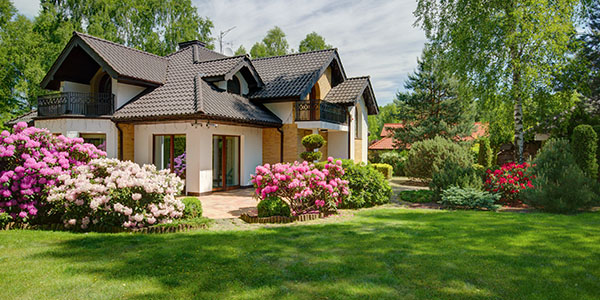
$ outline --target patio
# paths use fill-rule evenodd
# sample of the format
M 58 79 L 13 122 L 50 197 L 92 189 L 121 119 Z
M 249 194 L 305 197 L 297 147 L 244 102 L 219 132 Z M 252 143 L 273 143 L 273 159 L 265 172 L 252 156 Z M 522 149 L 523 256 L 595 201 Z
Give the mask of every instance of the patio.
M 241 214 L 246 213 L 256 215 L 257 211 L 256 206 L 258 203 L 257 199 L 252 198 L 253 190 L 248 188 L 239 189 L 221 192 L 216 192 L 209 195 L 201 196 L 198 198 L 201 200 L 203 209 L 203 216 L 212 219 L 221 219 L 238 218 Z

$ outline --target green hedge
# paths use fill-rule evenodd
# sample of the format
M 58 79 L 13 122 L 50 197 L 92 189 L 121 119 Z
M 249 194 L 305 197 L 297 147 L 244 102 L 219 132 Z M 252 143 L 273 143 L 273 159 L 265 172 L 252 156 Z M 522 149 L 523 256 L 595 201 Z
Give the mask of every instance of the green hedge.
M 414 203 L 427 203 L 432 202 L 433 192 L 429 190 L 411 190 L 407 191 L 403 191 L 399 193 L 399 199 L 403 201 Z
M 433 197 L 434 201 L 440 201 L 443 191 L 451 187 L 470 188 L 477 190 L 483 190 L 483 185 L 482 172 L 473 167 L 473 165 L 466 166 L 462 166 L 454 162 L 450 161 L 445 163 L 440 171 L 434 174 L 429 186 L 433 192 Z
M 383 163 L 374 163 L 376 164 L 371 164 L 375 169 L 384 175 L 385 178 L 389 180 L 390 179 L 392 178 L 393 172 L 393 168 L 391 165 Z
M 317 134 L 309 134 L 311 135 L 304 136 L 301 141 L 302 145 L 309 151 L 323 147 L 326 143 L 325 139 L 321 135 Z
M 490 168 L 492 165 L 493 157 L 493 153 L 490 144 L 489 139 L 485 138 L 481 138 L 479 142 L 478 164 L 484 167 L 485 168 Z
M 320 160 L 322 156 L 322 153 L 320 152 L 311 152 L 308 151 L 300 153 L 300 157 L 304 160 L 310 162 L 312 162 L 316 160 Z
M 491 193 L 471 188 L 450 187 L 444 191 L 439 202 L 441 204 L 446 207 L 457 209 L 481 209 L 483 208 L 491 210 L 496 210 L 500 206 L 493 204 L 500 198 L 500 194 L 491 194 Z
M 183 212 L 183 218 L 187 218 L 191 219 L 201 217 L 203 212 L 202 205 L 201 201 L 196 197 L 186 197 L 182 199 L 182 201 L 185 206 L 185 208 Z
M 452 162 L 465 167 L 472 165 L 473 161 L 473 157 L 467 148 L 455 142 L 438 136 L 432 139 L 417 142 L 413 144 L 409 152 L 405 167 L 405 170 L 408 176 L 421 179 L 431 179 L 435 173 L 438 173 L 446 162 Z
M 291 211 L 289 205 L 281 199 L 277 197 L 268 197 L 267 199 L 261 200 L 257 206 L 258 213 L 258 217 L 282 216 L 288 217 L 291 215 Z
M 596 156 L 598 137 L 592 126 L 588 125 L 579 125 L 574 128 L 571 140 L 571 144 L 575 160 L 586 176 L 594 179 L 598 177 L 598 165 Z

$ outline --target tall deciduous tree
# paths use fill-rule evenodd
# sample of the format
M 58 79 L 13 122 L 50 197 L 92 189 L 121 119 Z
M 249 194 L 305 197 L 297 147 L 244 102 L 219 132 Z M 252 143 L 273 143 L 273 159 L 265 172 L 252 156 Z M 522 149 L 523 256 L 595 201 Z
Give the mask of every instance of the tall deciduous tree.
M 251 58 L 258 58 L 284 55 L 289 53 L 289 45 L 287 41 L 286 36 L 282 29 L 276 25 L 273 29 L 269 30 L 263 40 L 254 44 L 250 51 Z
M 248 53 L 244 46 L 242 45 L 241 44 L 235 52 L 236 57 L 238 55 L 243 55 L 248 54 Z
M 470 97 L 460 89 L 459 82 L 455 80 L 445 71 L 444 67 L 447 63 L 438 47 L 426 45 L 416 71 L 408 77 L 405 87 L 409 92 L 397 94 L 398 116 L 404 126 L 395 130 L 394 137 L 400 148 L 418 141 L 429 139 L 439 136 L 450 139 L 465 137 L 471 135 L 473 128 L 474 112 Z
M 324 38 L 320 35 L 315 32 L 313 32 L 306 35 L 305 39 L 302 40 L 299 45 L 299 52 L 306 52 L 327 49 L 332 48 L 332 46 L 326 43 Z
M 523 159 L 524 136 L 523 115 L 523 101 L 532 101 L 536 89 L 550 89 L 553 73 L 559 71 L 566 62 L 569 43 L 576 32 L 574 25 L 578 15 L 577 10 L 584 0 L 515 0 L 511 1 L 497 0 L 483 2 L 467 0 L 418 0 L 417 8 L 414 13 L 417 18 L 416 24 L 423 28 L 428 38 L 448 50 L 449 64 L 455 73 L 478 89 L 481 97 L 498 93 L 505 95 L 513 101 L 514 137 L 517 147 L 519 160 Z
M 595 2 L 593 6 L 590 7 L 587 32 L 582 37 L 583 43 L 584 45 L 581 53 L 587 64 L 590 70 L 589 74 L 589 78 L 587 83 L 589 92 L 588 96 L 596 98 L 596 97 L 600 97 L 600 2 Z

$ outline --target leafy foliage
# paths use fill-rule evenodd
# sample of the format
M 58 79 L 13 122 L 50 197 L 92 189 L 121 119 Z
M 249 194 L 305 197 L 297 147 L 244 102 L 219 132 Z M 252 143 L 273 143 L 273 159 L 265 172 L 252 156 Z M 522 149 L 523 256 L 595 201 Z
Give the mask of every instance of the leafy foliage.
M 326 141 L 323 136 L 322 136 L 318 134 L 311 134 L 303 137 L 301 141 L 302 145 L 309 151 L 323 147 L 326 143 Z
M 280 198 L 272 196 L 265 199 L 261 200 L 257 206 L 258 213 L 258 217 L 282 216 L 288 217 L 291 215 L 291 211 L 289 205 L 284 201 Z
M 568 140 L 564 139 L 552 139 L 546 143 L 534 160 L 533 165 L 528 171 L 529 176 L 533 177 L 532 181 L 534 188 L 526 190 L 522 193 L 522 197 L 527 204 L 545 211 L 560 213 L 570 213 L 593 205 L 598 199 L 597 191 L 598 187 L 596 182 L 585 175 L 576 162 L 575 158 L 572 153 Z
M 318 152 L 306 151 L 300 153 L 300 158 L 301 158 L 306 161 L 311 162 L 320 160 L 322 157 L 322 152 L 316 151 Z
M 332 46 L 328 44 L 326 44 L 325 39 L 320 35 L 313 31 L 313 32 L 306 35 L 305 39 L 303 39 L 300 43 L 298 51 L 299 53 L 319 50 L 329 49 L 333 47 Z
M 8 213 L 2 212 L 0 214 L 0 230 L 5 227 L 8 223 L 12 222 L 12 218 Z
M 376 164 L 371 164 L 374 168 L 382 174 L 388 180 L 392 178 L 393 174 L 393 168 L 391 165 L 383 163 L 374 163 Z
M 251 58 L 259 58 L 284 55 L 289 53 L 289 45 L 287 41 L 286 36 L 282 29 L 276 25 L 275 27 L 269 30 L 263 40 L 254 44 L 250 51 Z
M 483 180 L 481 174 L 472 166 L 462 166 L 453 162 L 446 162 L 440 171 L 434 174 L 429 186 L 433 193 L 433 197 L 434 201 L 439 201 L 444 191 L 450 187 L 469 188 L 476 190 L 482 190 L 483 186 Z
M 414 14 L 417 18 L 417 23 L 425 32 L 427 37 L 443 49 L 448 58 L 448 68 L 471 86 L 486 110 L 491 111 L 498 107 L 503 107 L 503 113 L 494 115 L 488 114 L 490 124 L 495 123 L 499 116 L 508 116 L 512 109 L 514 121 L 514 134 L 519 156 L 521 160 L 524 144 L 524 123 L 528 115 L 540 108 L 544 110 L 548 105 L 544 101 L 551 98 L 556 105 L 562 103 L 556 98 L 535 95 L 554 95 L 555 77 L 562 72 L 564 66 L 568 63 L 575 29 L 575 22 L 578 17 L 578 10 L 586 1 L 572 0 L 547 1 L 543 0 L 525 1 L 491 1 L 482 6 L 480 2 L 464 0 L 445 1 L 439 0 L 419 0 Z M 523 104 L 529 109 L 523 111 Z
M 405 169 L 407 176 L 425 180 L 433 178 L 433 174 L 438 173 L 446 162 L 453 163 L 463 167 L 470 166 L 473 162 L 473 158 L 466 147 L 447 139 L 437 136 L 435 138 L 414 143 L 409 151 Z
M 202 217 L 203 210 L 201 201 L 196 197 L 186 197 L 181 200 L 185 207 L 183 211 L 183 218 L 192 219 Z
M 450 139 L 460 138 L 470 136 L 473 130 L 474 108 L 471 104 L 471 100 L 466 93 L 460 93 L 457 81 L 444 69 L 446 64 L 441 50 L 433 45 L 426 45 L 421 59 L 418 60 L 418 67 L 414 74 L 410 75 L 405 84 L 408 93 L 398 93 L 396 99 L 400 102 L 398 118 L 404 126 L 394 129 L 394 138 L 402 148 L 415 142 L 430 139 L 436 136 L 440 136 Z
M 598 144 L 598 137 L 591 125 L 580 125 L 575 128 L 571 139 L 571 143 L 575 160 L 586 176 L 594 179 L 598 177 L 598 165 L 596 155 Z
M 391 151 L 383 153 L 379 156 L 379 163 L 382 163 L 390 165 L 393 167 L 393 175 L 398 176 L 404 176 L 404 166 L 408 155 L 408 151 L 404 150 L 402 151 Z
M 433 192 L 429 190 L 414 190 L 410 191 L 403 191 L 399 193 L 399 199 L 403 201 L 414 203 L 427 203 L 432 202 Z
M 345 172 L 342 178 L 347 181 L 351 192 L 349 198 L 344 200 L 339 207 L 342 208 L 356 208 L 369 207 L 384 204 L 389 202 L 393 193 L 392 189 L 388 182 L 383 175 L 370 165 L 362 163 L 356 163 L 352 160 L 342 160 L 342 166 Z
M 439 202 L 441 204 L 446 207 L 458 209 L 481 209 L 496 210 L 499 206 L 495 204 L 500 197 L 500 195 L 491 193 L 468 187 L 467 188 L 451 187 L 444 191 Z
M 493 153 L 491 148 L 489 139 L 485 138 L 481 138 L 479 141 L 479 147 L 478 158 L 477 160 L 479 165 L 483 166 L 485 168 L 490 168 L 492 165 L 493 157 Z
M 240 55 L 244 55 L 248 54 L 248 52 L 244 46 L 242 45 L 240 45 L 237 50 L 236 50 L 234 54 L 237 56 Z

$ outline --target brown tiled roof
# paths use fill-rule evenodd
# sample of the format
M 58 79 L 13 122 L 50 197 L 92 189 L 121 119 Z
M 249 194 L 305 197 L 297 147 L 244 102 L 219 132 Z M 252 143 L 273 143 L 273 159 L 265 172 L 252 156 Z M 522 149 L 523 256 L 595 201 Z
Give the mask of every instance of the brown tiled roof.
M 8 121 L 5 124 L 9 126 L 12 126 L 20 122 L 25 122 L 29 124 L 32 122 L 35 117 L 37 117 L 37 110 L 33 110 L 31 111 L 26 113 Z
M 362 94 L 367 86 L 369 82 L 369 77 L 356 77 L 352 78 L 349 78 L 343 82 L 332 88 L 328 93 L 323 100 L 334 103 L 354 103 Z
M 293 97 L 300 96 L 311 82 L 318 79 L 317 77 L 337 53 L 335 49 L 323 50 L 257 59 L 253 59 L 252 62 L 256 70 L 263 81 L 265 86 L 250 96 L 252 98 L 274 98 Z
M 165 83 L 166 78 L 167 66 L 168 60 L 163 57 L 132 48 L 116 43 L 78 32 L 74 32 L 74 35 L 78 36 L 104 60 L 114 71 L 123 76 L 159 84 Z
M 244 122 L 278 125 L 281 124 L 281 120 L 261 105 L 252 104 L 247 98 L 220 90 L 211 84 L 201 79 L 197 81 L 196 76 L 206 77 L 223 75 L 248 58 L 244 56 L 230 57 L 197 63 L 193 63 L 193 47 L 188 47 L 169 56 L 169 62 L 167 74 L 167 79 L 165 84 L 138 98 L 133 100 L 114 113 L 113 117 L 118 120 L 142 119 L 194 115 L 234 120 Z M 198 81 L 200 90 L 195 87 Z

